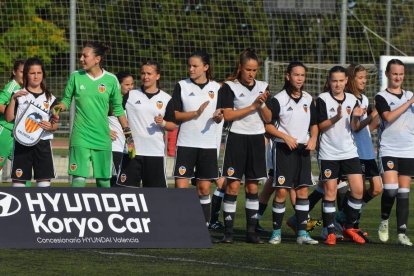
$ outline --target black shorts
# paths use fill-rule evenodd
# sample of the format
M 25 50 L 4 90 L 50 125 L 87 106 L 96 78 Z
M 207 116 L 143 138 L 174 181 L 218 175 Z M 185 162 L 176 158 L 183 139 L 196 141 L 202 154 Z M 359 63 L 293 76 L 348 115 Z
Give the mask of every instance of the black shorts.
M 362 174 L 361 164 L 358 157 L 344 160 L 320 160 L 320 165 L 321 169 L 320 174 L 320 179 L 325 180 L 336 179 L 340 177 L 349 175 L 350 174 Z
M 414 175 L 414 158 L 403 158 L 384 156 L 386 157 L 381 157 L 382 172 L 391 171 L 397 171 L 399 175 L 409 176 L 413 177 Z
M 242 179 L 244 174 L 246 180 L 259 180 L 267 177 L 266 168 L 265 143 L 265 139 L 263 134 L 253 135 L 238 134 L 230 132 L 226 143 L 223 170 L 223 176 L 233 179 Z
M 27 181 L 32 179 L 32 168 L 34 173 L 33 179 L 37 180 L 56 178 L 54 167 L 53 157 L 50 140 L 40 140 L 36 145 L 32 146 L 25 146 L 15 141 L 14 146 L 11 177 L 14 180 Z
M 142 183 L 142 187 L 158 187 L 165 188 L 167 187 L 165 169 L 165 162 L 164 157 L 160 156 L 141 156 L 137 155 L 131 160 L 128 155 L 124 155 L 121 166 L 121 170 L 118 176 L 117 184 L 121 186 L 136 187 L 141 187 L 141 181 Z
M 187 147 L 178 146 L 177 148 L 174 172 L 174 177 L 179 178 L 194 178 L 202 180 L 212 180 L 217 179 L 219 174 L 218 171 L 217 153 L 217 149 L 214 148 L 210 149 Z
M 379 169 L 377 163 L 375 159 L 366 160 L 360 159 L 361 167 L 363 173 L 366 179 L 370 179 L 377 176 L 380 176 Z
M 276 143 L 276 173 L 274 179 L 273 186 L 280 188 L 296 188 L 312 186 L 311 162 L 310 151 L 305 149 L 307 147 L 301 143 L 294 151 L 290 150 L 287 144 L 283 143 Z

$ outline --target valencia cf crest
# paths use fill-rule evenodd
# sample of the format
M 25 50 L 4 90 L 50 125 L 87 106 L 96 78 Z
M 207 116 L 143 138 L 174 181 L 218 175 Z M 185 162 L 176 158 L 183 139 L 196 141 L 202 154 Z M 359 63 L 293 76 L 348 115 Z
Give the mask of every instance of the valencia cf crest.
M 178 171 L 180 175 L 184 175 L 186 172 L 186 167 L 184 166 L 180 166 L 178 170 Z
M 286 179 L 285 178 L 284 176 L 279 176 L 278 178 L 278 182 L 281 186 L 282 185 L 284 184 Z
M 304 111 L 307 113 L 308 111 L 308 106 L 309 105 L 305 104 L 303 106 Z
M 227 174 L 228 176 L 232 176 L 233 175 L 235 171 L 234 168 L 230 167 L 227 169 Z
M 348 115 L 352 114 L 351 113 L 351 107 L 349 106 L 347 106 L 346 109 Z
M 48 110 L 49 108 L 49 102 L 48 101 L 44 101 L 43 104 L 44 109 Z
M 3 162 L 5 158 L 2 156 L 0 156 L 0 163 L 2 163 Z
M 42 116 L 38 113 L 35 112 L 28 115 L 25 120 L 25 128 L 26 132 L 31 133 L 33 133 L 34 132 L 40 128 L 39 124 L 42 120 Z
M 19 178 L 23 175 L 23 171 L 20 169 L 16 169 L 15 173 L 18 178 Z
M 214 91 L 209 91 L 208 94 L 211 99 L 214 99 Z
M 125 174 L 121 174 L 120 176 L 120 180 L 122 183 L 126 181 L 127 177 Z
M 70 170 L 73 171 L 75 171 L 77 168 L 77 164 L 73 163 L 70 165 Z
M 156 107 L 159 109 L 161 109 L 163 106 L 163 102 L 161 101 L 157 101 L 156 103 Z
M 332 171 L 329 169 L 325 169 L 324 173 L 325 177 L 329 178 L 332 174 Z
M 98 90 L 100 93 L 104 93 L 106 91 L 106 87 L 105 84 L 101 84 L 98 86 Z
M 387 162 L 387 166 L 389 169 L 393 169 L 394 167 L 394 162 L 393 161 L 389 161 Z

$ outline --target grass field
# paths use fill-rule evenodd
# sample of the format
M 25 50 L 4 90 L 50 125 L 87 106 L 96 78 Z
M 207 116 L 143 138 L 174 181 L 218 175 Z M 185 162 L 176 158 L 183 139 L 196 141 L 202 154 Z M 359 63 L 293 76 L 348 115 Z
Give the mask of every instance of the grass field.
M 15 274 L 24 275 L 110 275 L 154 274 L 161 275 L 250 275 L 254 274 L 267 275 L 398 275 L 414 275 L 414 248 L 403 247 L 396 244 L 396 224 L 394 212 L 390 220 L 390 240 L 388 244 L 383 244 L 378 240 L 376 232 L 380 214 L 379 207 L 380 199 L 376 198 L 366 206 L 363 213 L 361 225 L 370 235 L 372 243 L 361 245 L 357 245 L 347 241 L 342 241 L 332 248 L 322 244 L 311 246 L 297 245 L 293 233 L 286 227 L 282 227 L 282 243 L 278 245 L 252 245 L 244 242 L 245 227 L 244 210 L 244 196 L 240 194 L 238 202 L 238 211 L 236 217 L 236 235 L 235 243 L 231 245 L 216 244 L 210 249 L 103 249 L 77 250 L 71 249 L 63 250 L 59 249 L 49 250 L 18 250 L 4 249 L 0 250 L 0 274 L 5 275 Z M 271 213 L 268 209 L 261 224 L 267 229 L 271 230 Z M 320 227 L 310 234 L 319 241 Z M 313 217 L 320 217 L 320 204 L 312 213 Z M 221 238 L 221 232 L 212 232 L 212 237 Z M 414 229 L 412 214 L 408 229 Z M 288 208 L 285 218 L 293 213 L 292 209 Z M 411 196 L 410 210 L 413 211 L 413 196 Z M 408 236 L 414 239 L 413 231 L 408 231 Z M 261 236 L 267 241 L 270 233 Z

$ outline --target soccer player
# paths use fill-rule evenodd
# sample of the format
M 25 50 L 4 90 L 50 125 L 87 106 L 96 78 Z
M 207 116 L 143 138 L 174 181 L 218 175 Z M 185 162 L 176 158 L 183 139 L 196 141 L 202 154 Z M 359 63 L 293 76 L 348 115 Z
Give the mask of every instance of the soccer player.
M 14 122 L 6 122 L 4 114 L 6 108 L 10 101 L 10 99 L 14 92 L 19 91 L 23 85 L 23 74 L 24 60 L 19 59 L 14 62 L 13 66 L 13 70 L 11 75 L 10 80 L 0 92 L 0 145 L 1 143 L 0 152 L 0 173 L 6 162 L 8 158 L 10 159 L 12 154 L 13 148 L 13 136 L 12 131 L 14 126 Z M 27 181 L 25 186 L 30 187 L 31 183 Z
M 226 143 L 223 170 L 223 174 L 227 179 L 226 191 L 223 200 L 223 211 L 225 231 L 222 243 L 233 243 L 234 224 L 237 202 L 237 197 L 243 175 L 245 178 L 246 201 L 245 206 L 247 230 L 246 242 L 259 244 L 263 242 L 255 232 L 257 221 L 259 204 L 258 199 L 258 182 L 266 177 L 265 140 L 264 136 L 265 130 L 264 124 L 271 121 L 272 114 L 266 103 L 269 93 L 267 83 L 255 79 L 259 68 L 259 58 L 253 49 L 246 49 L 240 55 L 238 66 L 234 74 L 221 88 L 219 93 L 220 105 L 223 109 L 224 119 L 232 122 Z
M 111 142 L 108 119 L 109 105 L 112 104 L 113 111 L 114 115 L 118 118 L 127 141 L 129 151 L 132 152 L 133 140 L 128 125 L 122 105 L 122 96 L 120 90 L 120 86 L 116 76 L 103 69 L 102 64 L 104 60 L 105 54 L 110 48 L 98 42 L 86 42 L 83 48 L 80 59 L 81 69 L 72 73 L 65 88 L 63 99 L 55 110 L 57 111 L 69 109 L 72 99 L 75 98 L 75 107 L 76 111 L 71 135 L 70 146 L 68 173 L 73 176 L 72 187 L 84 187 L 86 184 L 86 179 L 89 175 L 90 164 L 92 161 L 93 173 L 98 187 L 110 187 L 111 170 L 112 160 Z
M 364 93 L 365 92 L 367 77 L 367 69 L 361 65 L 352 64 L 347 68 L 348 82 L 346 88 L 347 92 L 351 93 L 357 98 L 358 104 L 364 111 L 364 113 L 360 118 L 359 128 L 352 132 L 356 144 L 359 157 L 364 178 L 368 180 L 370 184 L 369 190 L 364 189 L 363 202 L 364 206 L 366 204 L 382 192 L 382 183 L 378 167 L 376 161 L 376 157 L 372 141 L 371 130 L 375 130 L 379 124 L 379 118 L 378 113 L 375 108 L 373 109 Z M 363 231 L 358 231 L 359 234 L 368 241 Z M 359 218 L 353 228 L 359 229 Z
M 122 160 L 122 167 L 118 177 L 117 184 L 121 186 L 136 187 L 140 187 L 142 181 L 142 187 L 167 187 L 165 171 L 165 153 L 164 130 L 170 131 L 176 128 L 173 105 L 172 107 L 171 96 L 159 88 L 158 84 L 160 77 L 160 67 L 158 63 L 154 61 L 148 61 L 141 66 L 141 80 L 142 86 L 138 89 L 131 90 L 124 97 L 124 105 L 134 141 L 136 155 L 131 159 L 126 155 Z
M 174 107 L 176 120 L 180 125 L 177 141 L 177 148 L 174 172 L 175 182 L 176 188 L 187 188 L 189 185 L 189 179 L 195 178 L 199 198 L 204 214 L 207 226 L 209 224 L 211 208 L 210 187 L 212 181 L 218 178 L 217 150 L 217 128 L 222 126 L 217 123 L 222 121 L 223 117 L 221 109 L 217 109 L 217 101 L 220 84 L 212 80 L 210 58 L 209 54 L 201 50 L 197 50 L 191 54 L 188 60 L 188 68 L 189 78 L 183 80 L 177 83 L 172 96 Z
M 45 130 L 41 135 L 40 139 L 37 144 L 30 146 L 23 145 L 16 140 L 14 143 L 12 169 L 11 177 L 13 181 L 13 187 L 25 187 L 25 182 L 32 180 L 32 171 L 38 187 L 49 187 L 51 179 L 55 177 L 55 173 L 51 145 L 51 139 L 53 139 L 53 132 L 58 128 L 58 124 L 54 122 L 41 120 L 36 126 Z M 23 74 L 23 89 L 16 92 L 11 96 L 10 101 L 6 109 L 5 117 L 8 122 L 15 120 L 16 124 L 20 120 L 31 103 L 42 108 L 46 112 L 50 113 L 52 109 L 57 103 L 55 98 L 46 86 L 45 81 L 46 76 L 43 64 L 41 60 L 35 57 L 27 59 L 24 65 Z
M 389 234 L 388 229 L 390 213 L 395 200 L 397 199 L 396 209 L 397 223 L 398 243 L 407 246 L 412 246 L 412 243 L 406 234 L 408 224 L 409 206 L 409 198 L 411 179 L 414 175 L 414 170 L 413 165 L 414 159 L 414 99 L 413 92 L 402 89 L 405 73 L 405 65 L 400 59 L 392 59 L 387 64 L 385 74 L 388 80 L 388 84 L 386 89 L 378 93 L 375 97 L 375 105 L 381 119 L 379 131 L 379 154 L 382 167 L 384 188 L 381 200 L 381 222 L 378 231 L 379 239 L 383 242 L 387 242 L 389 238 Z
M 272 124 L 266 124 L 266 132 L 274 138 L 273 152 L 275 162 L 273 162 L 275 195 L 273 202 L 272 212 L 273 222 L 273 231 L 269 243 L 278 245 L 281 241 L 281 228 L 284 214 L 286 209 L 285 204 L 286 198 L 293 188 L 295 192 L 295 209 L 297 225 L 297 244 L 318 244 L 318 241 L 312 239 L 306 230 L 309 208 L 308 191 L 308 187 L 313 185 L 311 169 L 311 160 L 310 151 L 315 150 L 318 133 L 315 104 L 311 95 L 302 89 L 305 81 L 306 67 L 300 62 L 290 62 L 287 68 L 285 76 L 285 83 L 282 91 L 275 95 L 271 101 L 272 105 Z
M 351 94 L 343 92 L 347 81 L 346 69 L 340 66 L 335 66 L 330 69 L 327 83 L 325 91 L 329 91 L 320 94 L 317 100 L 318 124 L 320 132 L 319 147 L 318 157 L 320 161 L 321 175 L 321 179 L 324 183 L 324 193 L 322 213 L 324 227 L 328 228 L 328 235 L 325 244 L 330 245 L 335 245 L 336 241 L 334 221 L 335 213 L 335 203 L 338 179 L 342 174 L 348 177 L 350 189 L 350 194 L 345 209 L 346 220 L 343 231 L 345 236 L 351 239 L 358 244 L 364 244 L 365 240 L 357 234 L 357 229 L 354 229 L 354 225 L 358 218 L 359 213 L 362 206 L 363 188 L 363 181 L 361 168 L 356 147 L 352 136 L 351 129 L 354 130 L 358 129 L 360 121 L 359 120 L 363 113 L 363 109 L 358 107 L 356 97 Z
M 112 111 L 110 108 L 110 113 L 108 117 L 110 130 L 110 134 L 112 142 L 112 168 L 111 187 L 115 187 L 118 174 L 119 174 L 121 162 L 123 158 L 125 149 L 125 139 L 122 128 L 116 116 L 114 116 Z M 116 76 L 120 84 L 122 96 L 125 96 L 128 92 L 134 88 L 134 78 L 132 74 L 128 72 L 118 72 Z

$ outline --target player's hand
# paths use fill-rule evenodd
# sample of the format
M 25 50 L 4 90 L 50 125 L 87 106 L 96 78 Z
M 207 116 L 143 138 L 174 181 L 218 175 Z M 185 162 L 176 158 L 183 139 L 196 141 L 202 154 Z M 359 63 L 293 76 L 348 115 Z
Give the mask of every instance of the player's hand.
M 309 150 L 311 151 L 316 149 L 316 138 L 310 138 L 307 143 L 306 146 L 307 147 L 304 149 Z
M 20 90 L 20 91 L 15 92 L 12 97 L 13 100 L 17 100 L 17 98 L 28 94 L 28 92 L 24 90 Z
M 223 114 L 222 109 L 217 109 L 213 114 L 212 120 L 213 119 L 216 123 L 220 123 L 223 119 Z
M 132 135 L 131 129 L 128 127 L 127 127 L 123 129 L 126 140 L 127 148 L 130 159 L 132 159 L 134 158 L 136 154 L 135 150 L 134 141 Z
M 158 125 L 162 127 L 164 127 L 166 123 L 164 120 L 162 115 L 160 114 L 158 114 L 158 115 L 154 117 L 154 122 Z
M 117 132 L 113 130 L 110 130 L 110 135 L 111 141 L 115 141 L 118 137 Z
M 297 148 L 298 146 L 297 139 L 289 135 L 285 135 L 283 138 L 283 139 L 288 146 L 290 150 L 293 150 Z
M 261 93 L 255 100 L 253 104 L 254 105 L 256 109 L 260 107 L 266 102 L 268 97 L 270 93 L 268 91 L 264 91 L 266 92 Z
M 207 101 L 203 103 L 202 103 L 196 112 L 196 118 L 198 118 L 203 112 L 210 102 L 211 101 Z
M 364 109 L 359 106 L 358 106 L 356 107 L 355 107 L 352 113 L 352 116 L 355 117 L 360 117 L 365 113 Z
M 336 115 L 338 118 L 339 119 L 343 118 L 342 117 L 342 107 L 340 103 L 337 108 L 337 115 Z
M 51 122 L 42 120 L 38 125 L 43 129 L 46 131 L 51 131 L 52 129 L 52 124 Z

